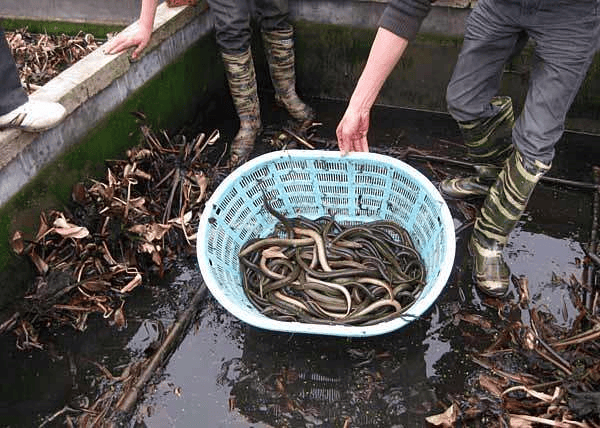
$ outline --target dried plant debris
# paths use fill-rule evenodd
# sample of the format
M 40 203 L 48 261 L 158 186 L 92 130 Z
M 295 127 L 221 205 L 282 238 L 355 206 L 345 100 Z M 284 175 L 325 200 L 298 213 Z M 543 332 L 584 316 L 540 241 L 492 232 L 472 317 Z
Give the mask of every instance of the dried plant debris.
M 12 54 L 15 60 L 21 81 L 28 92 L 31 93 L 42 86 L 61 72 L 100 46 L 102 42 L 95 39 L 93 35 L 81 32 L 74 36 L 64 34 L 54 35 L 30 33 L 25 27 L 12 32 L 4 32 Z
M 484 349 L 473 350 L 470 355 L 472 361 L 485 372 L 476 374 L 471 391 L 463 397 L 453 397 L 446 411 L 427 418 L 429 425 L 445 427 L 470 426 L 503 427 L 535 427 L 548 426 L 568 428 L 575 427 L 600 428 L 600 319 L 597 313 L 589 310 L 581 297 L 586 291 L 573 275 L 567 283 L 571 289 L 572 304 L 580 311 L 572 326 L 565 327 L 544 307 L 537 307 L 530 302 L 527 277 L 512 277 L 519 295 L 513 301 L 485 300 L 487 305 L 498 310 L 499 321 L 490 329 L 490 324 L 480 325 L 484 336 L 494 333 L 494 340 Z M 454 320 L 472 323 L 473 316 L 463 314 Z
M 37 332 L 39 328 L 69 325 L 80 331 L 86 330 L 88 316 L 101 316 L 114 326 L 121 327 L 125 324 L 124 304 L 127 297 L 150 274 L 162 276 L 166 266 L 180 255 L 194 254 L 196 235 L 200 213 L 210 192 L 211 178 L 220 174 L 205 157 L 205 148 L 219 140 L 219 132 L 215 131 L 208 135 L 201 133 L 189 142 L 182 134 L 172 138 L 166 132 L 156 133 L 145 123 L 140 126 L 143 143 L 127 151 L 127 159 L 109 161 L 105 182 L 93 180 L 87 185 L 80 183 L 74 186 L 72 194 L 73 206 L 65 212 L 53 211 L 41 214 L 39 228 L 35 237 L 26 240 L 23 232 L 15 231 L 11 241 L 13 250 L 31 261 L 37 274 L 36 280 L 13 316 L 0 326 L 0 332 L 13 331 L 17 336 L 17 347 L 21 349 L 42 348 Z

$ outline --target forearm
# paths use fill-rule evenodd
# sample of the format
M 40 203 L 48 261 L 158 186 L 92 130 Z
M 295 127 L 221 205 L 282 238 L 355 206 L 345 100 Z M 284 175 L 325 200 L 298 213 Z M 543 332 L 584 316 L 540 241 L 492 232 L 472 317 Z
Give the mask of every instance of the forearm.
M 408 44 L 407 40 L 385 29 L 380 27 L 377 33 L 370 52 L 367 62 L 354 91 L 349 103 L 349 107 L 358 111 L 368 111 L 374 103 L 385 81 L 403 54 Z
M 141 12 L 140 13 L 139 24 L 140 28 L 146 31 L 152 32 L 154 21 L 155 16 L 158 5 L 158 0 L 142 0 Z

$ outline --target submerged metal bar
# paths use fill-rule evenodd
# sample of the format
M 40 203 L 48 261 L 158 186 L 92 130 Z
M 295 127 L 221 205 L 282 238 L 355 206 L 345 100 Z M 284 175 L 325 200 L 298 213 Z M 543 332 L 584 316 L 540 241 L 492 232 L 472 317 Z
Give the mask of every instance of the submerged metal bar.
M 444 157 L 420 153 L 416 153 L 409 151 L 406 155 L 406 159 L 410 159 L 443 163 L 449 165 L 472 169 L 476 170 L 481 164 L 466 161 L 462 161 Z M 548 183 L 564 185 L 586 190 L 591 190 L 600 191 L 600 184 L 591 183 L 558 178 L 543 176 L 540 181 Z

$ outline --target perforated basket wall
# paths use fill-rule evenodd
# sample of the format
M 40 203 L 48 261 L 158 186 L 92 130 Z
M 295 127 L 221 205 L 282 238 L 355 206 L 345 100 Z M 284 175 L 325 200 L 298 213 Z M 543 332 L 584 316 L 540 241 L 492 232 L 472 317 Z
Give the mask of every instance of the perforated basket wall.
M 197 256 L 202 275 L 211 293 L 228 311 L 241 320 L 257 327 L 277 331 L 342 336 L 372 336 L 396 330 L 418 317 L 430 307 L 444 288 L 453 264 L 455 252 L 454 226 L 448 207 L 438 191 L 426 177 L 409 165 L 391 157 L 370 153 L 351 153 L 342 157 L 339 152 L 291 150 L 265 154 L 242 165 L 222 182 L 207 202 L 200 221 L 197 239 Z M 289 218 L 300 215 L 313 219 L 325 215 L 334 215 L 337 221 L 352 224 L 380 219 L 395 221 L 408 231 L 424 261 L 427 272 L 427 283 L 419 299 L 402 317 L 370 326 L 329 325 L 278 321 L 261 314 L 246 297 L 242 287 L 238 254 L 243 244 L 251 238 L 268 236 L 273 230 L 277 220 L 263 208 L 263 191 L 270 196 L 270 201 L 274 208 Z

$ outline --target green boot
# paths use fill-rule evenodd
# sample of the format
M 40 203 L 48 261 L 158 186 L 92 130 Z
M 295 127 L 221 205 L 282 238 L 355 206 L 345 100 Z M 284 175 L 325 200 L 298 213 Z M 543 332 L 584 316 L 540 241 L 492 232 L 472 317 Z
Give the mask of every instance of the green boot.
M 524 159 L 519 152 L 514 151 L 507 160 L 495 183 L 491 187 L 488 195 L 475 222 L 474 229 L 469 244 L 469 250 L 473 258 L 473 274 L 477 287 L 486 294 L 497 297 L 503 296 L 508 291 L 510 271 L 502 256 L 502 251 L 508 240 L 509 236 L 525 209 L 530 196 L 541 177 L 547 172 L 550 167 L 539 162 L 533 163 Z
M 490 187 L 497 179 L 501 168 L 496 166 L 483 164 L 477 165 L 476 172 L 477 175 L 457 178 L 451 178 L 443 180 L 439 185 L 440 189 L 446 197 L 459 199 L 463 198 L 478 197 L 485 197 L 489 192 Z
M 514 114 L 510 97 L 496 97 L 492 99 L 491 104 L 499 107 L 497 114 L 491 117 L 458 123 L 460 129 L 467 148 L 467 157 L 483 167 L 476 175 L 462 178 L 454 178 L 443 180 L 439 185 L 439 189 L 444 196 L 451 198 L 466 198 L 486 195 L 490 185 L 496 180 L 499 169 L 494 167 L 501 166 L 503 161 L 509 156 L 512 150 L 512 143 L 511 136 L 514 123 Z
M 292 117 L 304 126 L 308 126 L 312 124 L 315 116 L 314 111 L 298 97 L 295 87 L 296 83 L 295 72 L 295 61 L 293 35 L 293 29 L 287 30 L 265 31 L 261 32 L 271 77 L 275 91 L 276 100 L 283 105 Z
M 234 166 L 246 160 L 254 146 L 255 140 L 261 128 L 260 109 L 255 72 L 251 51 L 250 49 L 240 54 L 233 54 L 221 53 L 225 67 L 226 74 L 231 95 L 233 99 L 236 111 L 240 120 L 240 127 L 232 143 L 230 161 L 230 165 Z

